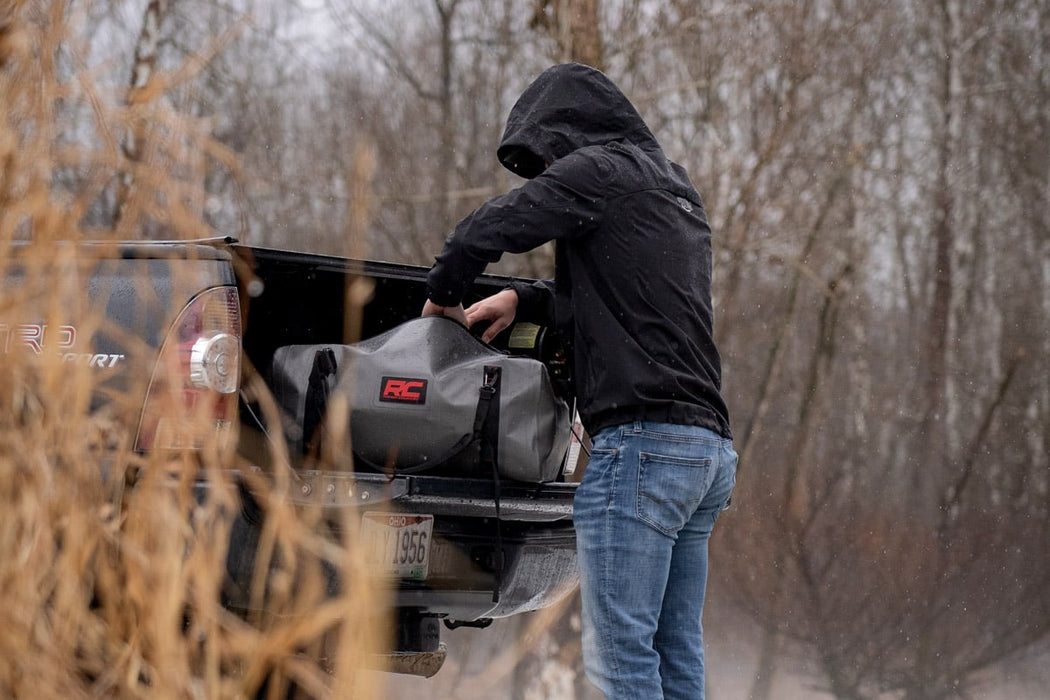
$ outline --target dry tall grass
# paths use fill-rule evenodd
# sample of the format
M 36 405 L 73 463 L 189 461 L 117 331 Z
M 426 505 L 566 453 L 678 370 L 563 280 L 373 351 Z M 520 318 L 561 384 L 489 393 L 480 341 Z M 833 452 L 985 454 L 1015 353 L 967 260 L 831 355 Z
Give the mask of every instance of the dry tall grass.
M 235 165 L 198 122 L 171 111 L 163 97 L 168 86 L 190 74 L 158 75 L 136 93 L 114 95 L 93 83 L 92 72 L 78 63 L 76 3 L 43 0 L 36 2 L 0 1 L 0 280 L 0 395 L 0 697 L 49 698 L 105 697 L 168 698 L 283 697 L 291 680 L 308 697 L 382 697 L 376 674 L 362 674 L 359 665 L 378 642 L 382 591 L 369 584 L 353 547 L 339 545 L 318 513 L 293 507 L 280 491 L 288 482 L 287 459 L 275 448 L 269 477 L 251 480 L 265 517 L 254 596 L 266 598 L 267 615 L 238 616 L 221 606 L 229 530 L 241 503 L 233 475 L 237 458 L 212 441 L 203 450 L 144 456 L 133 451 L 133 428 L 122 421 L 141 385 L 109 396 L 105 407 L 92 403 L 100 388 L 85 367 L 63 363 L 57 353 L 22 352 L 9 340 L 12 324 L 27 318 L 54 323 L 74 312 L 87 329 L 105 325 L 103 310 L 81 298 L 76 249 L 56 243 L 101 237 L 136 238 L 146 229 L 174 239 L 214 236 L 203 221 L 201 164 L 208 158 Z M 111 231 L 85 231 L 80 223 L 90 209 L 119 188 L 129 186 Z M 94 117 L 89 141 L 67 139 L 63 121 L 71 103 L 87 106 Z M 347 583 L 335 598 L 325 595 L 323 566 L 339 572 Z M 131 128 L 143 140 L 137 160 L 129 160 L 119 144 Z M 63 173 L 75 173 L 76 188 L 59 186 Z M 195 496 L 194 481 L 207 482 L 206 498 Z M 15 257 L 11 241 L 26 243 Z

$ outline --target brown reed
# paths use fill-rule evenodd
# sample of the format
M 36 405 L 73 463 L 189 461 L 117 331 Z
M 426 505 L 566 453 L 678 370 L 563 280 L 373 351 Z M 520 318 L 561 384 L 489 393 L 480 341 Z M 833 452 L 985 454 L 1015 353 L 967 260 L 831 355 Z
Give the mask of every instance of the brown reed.
M 242 506 L 238 480 L 251 472 L 234 451 L 211 440 L 201 449 L 139 455 L 133 448 L 135 396 L 141 396 L 143 377 L 123 394 L 105 390 L 85 367 L 63 363 L 57 354 L 25 352 L 9 340 L 11 326 L 27 318 L 54 324 L 73 313 L 85 332 L 108 327 L 102 302 L 88 302 L 78 284 L 91 261 L 84 249 L 58 242 L 103 238 L 132 240 L 160 232 L 165 238 L 196 239 L 214 235 L 203 218 L 200 163 L 209 160 L 235 169 L 236 161 L 194 118 L 172 112 L 162 97 L 174 76 L 157 75 L 133 96 L 108 98 L 86 67 L 63 79 L 57 67 L 60 55 L 76 66 L 78 28 L 66 2 L 0 2 L 0 342 L 0 649 L 0 697 L 51 698 L 103 697 L 168 698 L 284 697 L 293 686 L 304 697 L 382 697 L 381 681 L 359 668 L 381 641 L 383 590 L 371 582 L 350 536 L 336 537 L 334 531 L 354 532 L 351 518 L 335 527 L 319 511 L 293 505 L 285 495 L 290 480 L 287 454 L 275 444 L 264 473 L 246 479 L 264 518 L 256 589 L 266 591 L 266 613 L 239 616 L 221 604 L 232 519 Z M 110 229 L 83 226 L 85 214 L 113 193 L 117 184 L 131 185 Z M 93 119 L 91 143 L 60 138 L 71 104 L 86 105 Z M 132 127 L 143 142 L 134 162 L 117 145 Z M 326 594 L 324 566 L 338 571 L 344 583 L 335 598 Z M 77 186 L 57 185 L 59 172 L 76 172 Z M 257 378 L 248 374 L 244 383 L 263 395 Z M 196 482 L 207 483 L 206 498 L 196 497 Z

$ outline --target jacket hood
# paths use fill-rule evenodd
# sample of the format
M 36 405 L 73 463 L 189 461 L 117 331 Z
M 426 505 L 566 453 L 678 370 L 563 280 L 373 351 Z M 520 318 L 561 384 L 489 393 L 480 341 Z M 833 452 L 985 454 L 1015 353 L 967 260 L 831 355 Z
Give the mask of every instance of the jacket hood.
M 661 151 L 657 141 L 633 105 L 617 86 L 603 72 L 579 63 L 556 65 L 546 70 L 526 88 L 511 110 L 497 155 L 500 162 L 511 171 L 525 178 L 533 178 L 556 160 L 584 147 L 626 141 L 648 151 Z

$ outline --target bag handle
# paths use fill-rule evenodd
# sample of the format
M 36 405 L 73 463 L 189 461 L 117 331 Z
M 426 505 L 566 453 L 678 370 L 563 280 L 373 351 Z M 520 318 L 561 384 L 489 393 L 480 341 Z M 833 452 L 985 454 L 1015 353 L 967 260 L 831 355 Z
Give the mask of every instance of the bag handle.
M 318 452 L 322 438 L 324 418 L 331 391 L 330 383 L 337 370 L 337 363 L 334 351 L 328 346 L 316 351 L 309 376 L 304 404 L 302 431 L 302 453 L 306 455 Z

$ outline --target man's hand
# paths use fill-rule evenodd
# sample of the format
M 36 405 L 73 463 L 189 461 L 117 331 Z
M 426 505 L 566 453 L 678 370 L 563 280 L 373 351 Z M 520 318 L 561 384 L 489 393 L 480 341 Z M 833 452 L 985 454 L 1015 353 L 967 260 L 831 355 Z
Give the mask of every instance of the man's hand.
M 422 316 L 441 315 L 451 318 L 466 326 L 469 326 L 462 304 L 452 307 L 446 307 L 440 306 L 428 299 L 425 303 L 421 314 Z
M 492 341 L 499 333 L 510 325 L 514 320 L 518 304 L 518 295 L 513 289 L 506 289 L 472 305 L 465 312 L 467 328 L 480 321 L 487 320 L 492 322 L 482 335 L 481 339 L 487 343 Z

